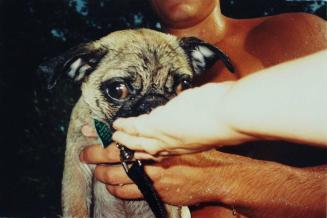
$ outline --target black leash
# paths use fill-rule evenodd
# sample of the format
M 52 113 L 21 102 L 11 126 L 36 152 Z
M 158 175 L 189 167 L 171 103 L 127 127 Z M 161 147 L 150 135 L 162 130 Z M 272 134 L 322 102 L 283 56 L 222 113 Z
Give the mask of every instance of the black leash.
M 139 160 L 132 160 L 135 152 L 122 145 L 118 144 L 116 145 L 120 150 L 120 155 L 121 163 L 125 171 L 131 180 L 137 185 L 155 216 L 157 218 L 167 218 L 167 212 L 163 202 L 162 201 L 153 186 L 153 182 L 152 181 L 145 172 L 143 163 Z M 94 125 L 103 147 L 107 147 L 112 141 L 112 132 L 108 126 L 104 123 L 94 118 Z

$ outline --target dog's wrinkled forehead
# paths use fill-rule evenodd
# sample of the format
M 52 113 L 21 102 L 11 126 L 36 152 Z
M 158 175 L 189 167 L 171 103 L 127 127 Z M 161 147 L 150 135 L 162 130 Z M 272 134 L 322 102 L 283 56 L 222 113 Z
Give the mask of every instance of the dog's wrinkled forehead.
M 130 32 L 121 31 L 112 34 L 95 43 L 100 43 L 102 47 L 108 48 L 108 51 L 99 64 L 97 70 L 93 73 L 101 74 L 103 78 L 100 80 L 104 81 L 118 75 L 123 76 L 135 76 L 144 81 L 147 81 L 160 86 L 164 83 L 167 77 L 177 74 L 188 74 L 191 78 L 192 74 L 192 69 L 189 64 L 185 53 L 180 46 L 176 37 L 151 31 L 142 32 L 144 31 Z
M 49 88 L 53 88 L 58 80 L 62 75 L 66 75 L 77 82 L 88 82 L 96 74 L 97 80 L 101 80 L 101 76 L 109 77 L 117 74 L 121 75 L 128 72 L 132 75 L 140 75 L 144 77 L 150 77 L 150 82 L 161 84 L 157 75 L 161 75 L 160 78 L 168 77 L 174 74 L 187 74 L 191 76 L 199 76 L 206 72 L 216 61 L 221 60 L 228 69 L 233 73 L 234 69 L 228 57 L 220 50 L 212 45 L 194 37 L 188 37 L 178 38 L 174 36 L 147 29 L 140 29 L 138 30 L 127 30 L 114 32 L 96 41 L 77 46 L 60 55 L 45 62 L 39 66 L 38 71 L 47 80 Z
M 230 71 L 234 70 L 229 58 L 224 53 L 214 46 L 199 39 L 194 37 L 188 37 L 178 38 L 175 36 L 146 29 L 139 29 L 137 30 L 126 30 L 114 32 L 98 40 L 77 46 L 58 56 L 47 61 L 39 66 L 38 72 L 47 78 L 49 88 L 53 88 L 58 80 L 65 75 L 82 85 L 82 98 L 89 106 L 93 113 L 100 117 L 105 115 L 107 118 L 115 116 L 118 112 L 122 115 L 122 111 L 130 111 L 137 106 L 135 110 L 138 113 L 143 113 L 175 96 L 183 90 L 189 87 L 194 76 L 200 76 L 208 70 L 216 61 L 221 60 Z

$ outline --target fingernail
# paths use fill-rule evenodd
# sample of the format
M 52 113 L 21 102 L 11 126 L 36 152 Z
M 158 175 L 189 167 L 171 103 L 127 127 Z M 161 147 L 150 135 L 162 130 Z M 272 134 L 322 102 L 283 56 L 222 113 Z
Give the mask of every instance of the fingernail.
M 120 118 L 119 118 L 113 122 L 113 128 L 117 129 L 119 127 L 120 123 Z
M 158 155 L 165 156 L 169 155 L 169 152 L 167 151 L 163 151 L 158 153 L 160 154 Z
M 135 152 L 134 157 L 136 159 L 152 159 L 155 158 L 151 155 L 146 153 L 140 152 Z
M 117 141 L 116 138 L 117 140 L 117 135 L 119 135 L 119 130 L 115 130 L 117 131 L 113 133 L 112 138 L 113 141 Z

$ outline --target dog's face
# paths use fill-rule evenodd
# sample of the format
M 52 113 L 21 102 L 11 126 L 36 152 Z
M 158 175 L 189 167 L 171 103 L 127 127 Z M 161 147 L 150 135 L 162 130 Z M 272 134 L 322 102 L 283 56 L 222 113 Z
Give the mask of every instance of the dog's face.
M 69 51 L 65 54 L 52 60 L 39 68 L 50 77 L 50 86 L 53 86 L 63 72 L 76 81 L 82 82 L 82 95 L 84 100 L 89 106 L 93 114 L 97 117 L 111 124 L 115 118 L 133 116 L 150 112 L 153 108 L 163 104 L 185 89 L 189 88 L 194 76 L 200 75 L 210 67 L 218 60 L 222 60 L 227 67 L 233 72 L 233 69 L 228 58 L 219 50 L 213 46 L 195 38 L 185 38 L 179 39 L 174 36 L 150 30 L 143 29 L 139 30 L 128 30 L 115 32 L 97 41 L 89 43 Z

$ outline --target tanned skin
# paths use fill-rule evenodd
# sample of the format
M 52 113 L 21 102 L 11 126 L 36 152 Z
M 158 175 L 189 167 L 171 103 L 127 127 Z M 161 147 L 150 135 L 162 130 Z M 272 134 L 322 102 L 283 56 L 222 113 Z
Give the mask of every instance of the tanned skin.
M 192 217 L 235 217 L 235 209 L 237 217 L 325 217 L 326 175 L 326 166 L 317 166 L 310 168 L 302 168 L 292 167 L 274 162 L 262 161 L 231 154 L 210 151 L 200 154 L 187 155 L 179 157 L 172 157 L 145 169 L 153 180 L 155 187 L 166 202 L 173 204 L 191 205 L 206 202 L 216 202 L 216 206 L 209 206 L 193 211 Z M 180 36 L 195 36 L 216 45 L 228 54 L 236 68 L 236 74 L 231 74 L 223 68 L 222 64 L 218 63 L 212 68 L 209 74 L 197 81 L 197 86 L 209 82 L 218 82 L 238 79 L 262 69 L 284 62 L 311 54 L 327 48 L 326 22 L 320 18 L 313 15 L 302 13 L 294 13 L 251 19 L 245 19 L 239 20 L 226 17 L 221 13 L 219 0 L 150 0 L 151 4 L 161 20 L 165 32 Z M 107 189 L 116 196 L 123 198 L 138 198 L 142 196 L 131 185 L 121 186 L 116 184 L 132 184 L 121 168 L 113 167 L 98 166 L 96 170 L 96 177 L 107 184 Z M 96 159 L 100 162 L 118 162 L 119 158 L 110 154 L 118 153 L 110 149 L 106 151 L 100 150 L 98 146 L 90 146 L 82 154 L 82 158 L 86 163 Z M 85 130 L 87 136 L 89 131 Z
M 180 36 L 196 36 L 217 46 L 227 53 L 236 67 L 236 74 L 231 74 L 218 62 L 205 77 L 198 80 L 196 84 L 201 85 L 208 82 L 220 82 L 230 80 L 236 80 L 257 71 L 286 61 L 302 57 L 327 48 L 327 28 L 326 21 L 314 15 L 303 13 L 291 13 L 252 19 L 235 19 L 224 16 L 221 12 L 220 7 L 220 2 L 217 0 L 208 0 L 200 4 L 195 1 L 170 1 L 152 0 L 151 2 L 156 12 L 163 23 L 165 32 Z M 216 209 L 217 207 L 208 207 L 192 213 L 192 217 L 224 217 L 233 216 L 230 211 L 225 212 L 224 209 Z M 269 172 L 269 168 L 265 173 L 261 172 L 255 175 L 249 174 L 252 180 L 258 182 L 265 175 Z M 299 197 L 305 199 L 306 192 L 299 188 L 298 192 L 299 196 L 294 193 L 291 200 Z M 315 181 L 320 183 L 320 188 L 316 186 L 314 191 L 326 192 L 322 185 L 324 181 L 320 180 Z M 317 170 L 317 172 L 309 171 L 307 175 L 309 179 L 313 173 L 322 175 L 327 171 L 323 170 Z M 237 181 L 239 177 L 242 182 L 243 174 L 234 173 L 233 178 Z M 281 173 L 276 173 L 275 183 L 280 183 L 280 179 Z M 245 196 L 247 191 L 239 189 L 238 194 Z M 324 196 L 319 196 L 316 201 L 323 200 L 320 202 L 325 202 Z M 262 196 L 269 197 L 266 192 L 262 192 Z M 246 213 L 253 217 L 254 213 Z M 213 154 L 218 158 L 220 154 Z M 271 216 L 278 216 L 275 212 Z M 280 168 L 288 168 L 285 166 L 280 166 Z M 296 183 L 296 181 L 290 181 L 290 183 Z M 258 183 L 256 187 L 261 187 Z M 259 200 L 261 196 L 257 196 Z

